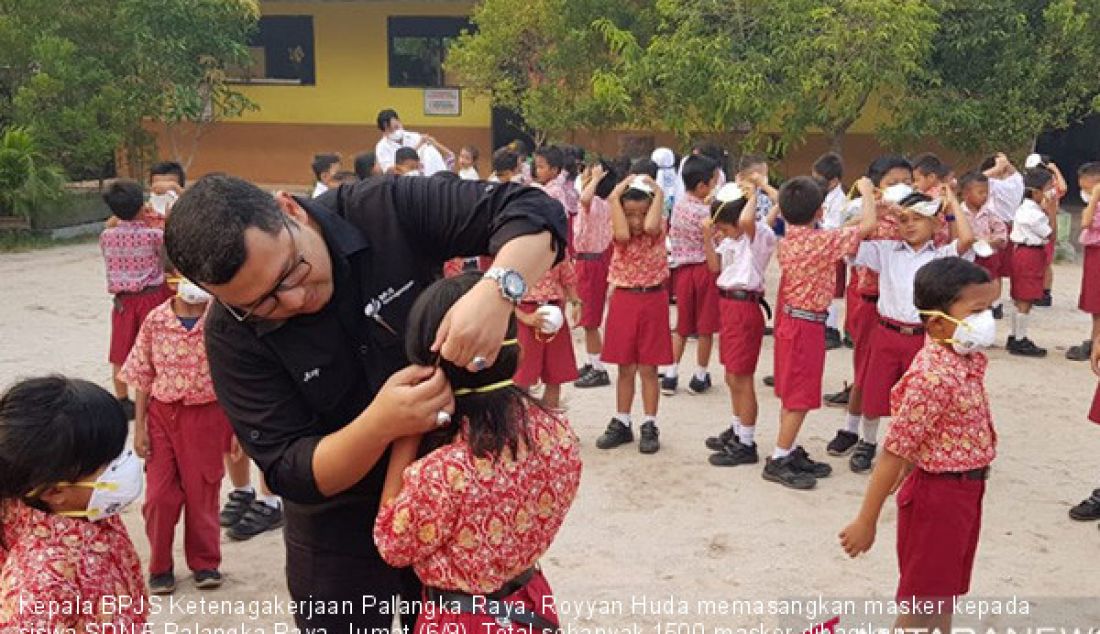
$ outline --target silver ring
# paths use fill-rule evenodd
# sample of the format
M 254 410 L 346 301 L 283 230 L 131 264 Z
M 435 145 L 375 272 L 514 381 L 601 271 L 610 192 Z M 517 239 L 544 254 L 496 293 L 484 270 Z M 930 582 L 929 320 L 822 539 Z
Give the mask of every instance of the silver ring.
M 472 361 L 472 365 L 475 372 L 482 371 L 488 367 L 487 358 L 479 356 L 475 356 Z
M 437 427 L 443 427 L 449 424 L 452 420 L 450 414 L 445 411 L 440 410 L 436 416 L 436 423 Z

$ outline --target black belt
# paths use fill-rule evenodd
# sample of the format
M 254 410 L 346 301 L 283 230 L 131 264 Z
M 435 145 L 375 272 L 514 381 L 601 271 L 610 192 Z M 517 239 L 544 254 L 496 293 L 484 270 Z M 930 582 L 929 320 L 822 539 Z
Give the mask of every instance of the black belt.
M 539 307 L 547 305 L 552 305 L 560 307 L 562 306 L 561 300 L 553 299 L 554 300 L 539 301 L 527 300 L 523 300 L 518 303 L 522 306 L 529 307 Z
M 498 624 L 505 626 L 512 624 L 529 627 L 534 631 L 545 632 L 560 632 L 560 628 L 531 609 L 522 609 L 504 604 L 504 599 L 516 593 L 528 584 L 538 570 L 533 567 L 525 571 L 493 593 L 482 595 L 474 595 L 428 587 L 425 590 L 429 601 L 450 610 L 462 613 L 488 616 L 497 620 Z
M 876 303 L 879 299 L 879 295 L 872 295 L 860 294 L 860 297 L 865 301 L 871 303 Z
M 655 285 L 657 286 L 637 287 L 617 287 L 618 290 L 633 293 L 651 293 L 665 290 L 665 285 Z
M 578 252 L 574 256 L 576 260 L 581 261 L 598 261 L 604 258 L 604 253 L 582 253 Z
M 824 324 L 827 320 L 828 316 L 827 312 L 817 312 L 798 308 L 794 308 L 788 305 L 784 305 L 783 309 L 784 313 L 793 318 L 811 322 Z
M 1038 245 L 1022 244 L 1018 243 L 1014 243 L 1014 246 L 1018 248 L 1022 248 L 1041 249 L 1045 248 L 1046 244 Z
M 879 320 L 879 324 L 889 329 L 904 335 L 910 336 L 923 335 L 926 329 L 922 326 L 905 326 L 880 318 Z
M 965 480 L 976 481 L 983 481 L 988 479 L 990 471 L 990 466 L 959 472 L 947 472 L 935 473 L 924 471 L 928 476 L 938 479 Z
M 737 289 L 721 289 L 720 287 L 719 292 L 720 297 L 727 299 L 739 301 L 758 302 L 763 308 L 767 316 L 768 320 L 772 320 L 772 310 L 765 298 L 763 293 L 755 291 L 749 291 Z

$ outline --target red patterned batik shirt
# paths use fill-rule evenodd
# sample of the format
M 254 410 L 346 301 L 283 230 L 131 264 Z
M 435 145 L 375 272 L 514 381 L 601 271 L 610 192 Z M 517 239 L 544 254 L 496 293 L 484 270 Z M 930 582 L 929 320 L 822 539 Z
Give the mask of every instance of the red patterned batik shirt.
M 782 270 L 782 280 L 780 294 L 785 304 L 793 308 L 816 312 L 826 312 L 835 290 L 836 262 L 856 253 L 860 242 L 859 227 L 850 227 L 834 230 L 820 230 L 807 226 L 788 225 L 785 237 L 778 245 L 778 260 Z

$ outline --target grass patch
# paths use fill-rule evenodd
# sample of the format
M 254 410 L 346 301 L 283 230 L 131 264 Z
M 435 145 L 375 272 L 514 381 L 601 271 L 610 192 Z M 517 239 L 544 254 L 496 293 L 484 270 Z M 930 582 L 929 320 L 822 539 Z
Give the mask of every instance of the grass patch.
M 98 234 L 89 234 L 63 239 L 54 239 L 46 234 L 28 231 L 0 231 L 0 253 L 18 253 L 69 245 L 98 242 Z

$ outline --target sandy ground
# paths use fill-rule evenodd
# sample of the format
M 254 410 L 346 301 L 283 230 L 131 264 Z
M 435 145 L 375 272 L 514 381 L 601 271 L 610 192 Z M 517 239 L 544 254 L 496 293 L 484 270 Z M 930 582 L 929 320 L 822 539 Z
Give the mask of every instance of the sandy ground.
M 794 492 L 761 480 L 759 466 L 722 469 L 707 466 L 703 438 L 726 425 L 729 400 L 721 387 L 702 397 L 683 393 L 661 402 L 662 451 L 649 458 L 628 447 L 604 453 L 593 446 L 613 410 L 613 389 L 566 390 L 566 407 L 584 443 L 585 473 L 577 502 L 543 565 L 556 593 L 568 631 L 632 627 L 658 634 L 695 634 L 787 625 L 800 632 L 809 620 L 793 621 L 780 613 L 800 607 L 792 603 L 734 603 L 741 601 L 810 600 L 797 611 L 821 621 L 853 607 L 819 604 L 816 600 L 853 599 L 862 610 L 865 599 L 890 599 L 896 582 L 894 547 L 895 510 L 891 501 L 882 516 L 878 542 L 870 554 L 852 562 L 840 550 L 835 535 L 857 511 L 867 478 L 850 473 L 843 459 L 830 459 L 837 472 L 812 492 Z M 1084 418 L 1097 381 L 1085 364 L 1064 360 L 1064 349 L 1088 336 L 1089 318 L 1076 310 L 1080 265 L 1059 265 L 1056 271 L 1055 308 L 1036 309 L 1032 338 L 1052 351 L 1046 360 L 1019 359 L 993 349 L 987 383 L 1000 436 L 1000 452 L 986 498 L 985 519 L 972 588 L 974 597 L 1026 601 L 1031 616 L 1025 621 L 986 616 L 982 625 L 1100 625 L 1095 568 L 1100 552 L 1100 534 L 1095 523 L 1072 523 L 1065 512 L 1100 483 L 1100 429 Z M 0 384 L 39 373 L 60 372 L 108 383 L 107 353 L 109 299 L 104 292 L 102 262 L 94 243 L 28 253 L 0 255 Z M 177 598 L 246 600 L 286 598 L 281 536 L 269 533 L 246 543 L 223 542 L 225 587 L 203 594 L 182 578 Z M 219 615 L 197 603 L 180 602 L 154 618 L 155 632 L 271 632 L 290 618 L 241 614 Z M 824 446 L 842 420 L 842 411 L 826 409 L 811 414 L 800 439 L 815 457 L 824 458 Z M 777 400 L 761 385 L 760 453 L 771 452 L 778 415 Z M 825 385 L 829 392 L 850 375 L 850 350 L 829 353 Z M 124 515 L 142 557 L 149 551 L 137 505 Z M 772 340 L 766 339 L 760 375 L 770 373 Z M 855 627 L 867 620 L 845 612 L 839 627 Z M 681 372 L 690 372 L 694 353 L 689 347 Z M 974 623 L 975 604 L 969 615 L 958 622 Z M 1002 344 L 1008 321 L 999 323 Z M 186 568 L 179 551 L 176 570 Z M 988 609 L 1013 607 L 989 602 Z

